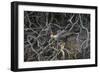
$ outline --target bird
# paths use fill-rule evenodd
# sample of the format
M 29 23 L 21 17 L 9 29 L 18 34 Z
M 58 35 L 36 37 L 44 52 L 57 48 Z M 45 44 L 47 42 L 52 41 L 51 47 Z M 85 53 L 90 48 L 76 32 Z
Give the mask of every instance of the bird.
M 66 38 L 68 36 L 72 35 L 73 33 L 72 32 L 68 32 L 64 30 L 61 31 L 60 29 L 58 32 L 57 30 L 57 34 L 54 34 L 52 31 L 50 37 L 55 39 L 56 40 L 60 40 Z

